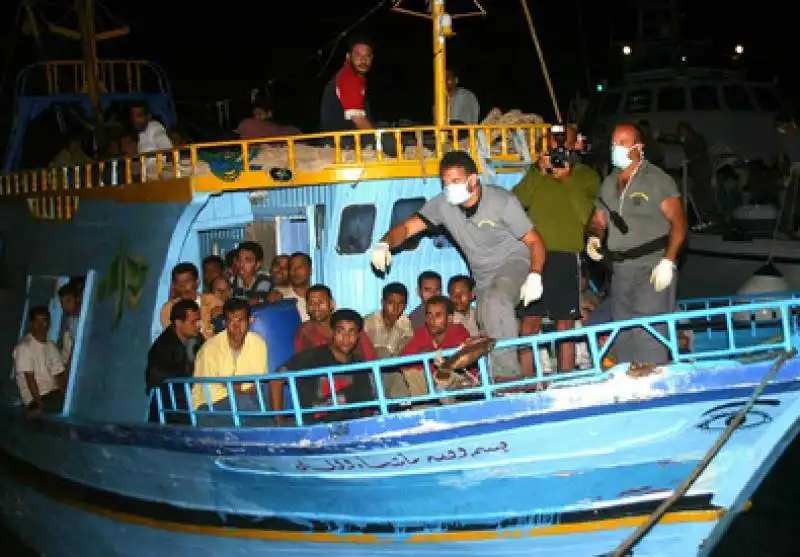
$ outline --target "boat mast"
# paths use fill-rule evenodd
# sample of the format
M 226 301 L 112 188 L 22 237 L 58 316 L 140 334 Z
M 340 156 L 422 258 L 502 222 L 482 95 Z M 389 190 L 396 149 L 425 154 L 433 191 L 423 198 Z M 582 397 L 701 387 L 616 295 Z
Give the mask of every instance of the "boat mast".
M 448 97 L 446 87 L 446 37 L 452 33 L 450 18 L 445 11 L 445 0 L 431 0 L 431 12 L 433 36 L 434 90 L 434 127 L 441 128 L 448 125 Z
M 434 124 L 436 128 L 442 128 L 448 126 L 448 96 L 446 88 L 446 40 L 454 35 L 452 27 L 453 19 L 476 16 L 485 16 L 486 12 L 477 0 L 473 0 L 477 11 L 451 15 L 446 12 L 446 0 L 428 0 L 429 13 L 423 13 L 401 7 L 402 0 L 395 0 L 391 9 L 395 12 L 432 20 L 432 37 L 434 81 Z
M 100 99 L 100 88 L 98 72 L 97 45 L 95 27 L 94 0 L 75 0 L 75 8 L 78 18 L 78 26 L 81 38 L 84 67 L 87 91 L 91 104 L 96 133 L 102 133 L 103 115 Z

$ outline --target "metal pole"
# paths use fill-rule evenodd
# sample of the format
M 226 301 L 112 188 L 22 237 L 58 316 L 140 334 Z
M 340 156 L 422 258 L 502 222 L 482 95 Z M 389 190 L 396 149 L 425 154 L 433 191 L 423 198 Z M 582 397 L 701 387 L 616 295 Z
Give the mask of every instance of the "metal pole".
M 434 73 L 434 124 L 438 129 L 448 125 L 448 97 L 446 87 L 446 39 L 443 31 L 442 20 L 445 13 L 445 0 L 432 0 L 431 7 L 431 16 L 433 24 L 433 51 Z

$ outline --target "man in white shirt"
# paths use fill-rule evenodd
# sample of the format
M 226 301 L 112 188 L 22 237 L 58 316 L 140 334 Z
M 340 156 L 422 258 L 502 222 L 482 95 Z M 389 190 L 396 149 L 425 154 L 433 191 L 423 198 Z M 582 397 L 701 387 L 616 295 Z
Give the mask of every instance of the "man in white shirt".
M 480 106 L 476 96 L 470 90 L 458 86 L 459 78 L 457 74 L 452 70 L 447 70 L 446 75 L 446 86 L 448 94 L 448 120 L 451 125 L 462 124 L 473 125 L 479 123 L 480 113 Z
M 30 309 L 28 316 L 28 332 L 14 350 L 15 375 L 22 402 L 26 407 L 29 416 L 39 416 L 42 412 L 51 413 L 58 413 L 62 410 L 66 377 L 64 364 L 60 353 L 56 345 L 47 338 L 50 327 L 50 311 L 42 305 Z
M 147 105 L 133 105 L 130 110 L 130 117 L 132 122 L 138 133 L 138 151 L 140 155 L 153 152 L 172 149 L 173 145 L 165 128 L 162 124 L 153 118 Z

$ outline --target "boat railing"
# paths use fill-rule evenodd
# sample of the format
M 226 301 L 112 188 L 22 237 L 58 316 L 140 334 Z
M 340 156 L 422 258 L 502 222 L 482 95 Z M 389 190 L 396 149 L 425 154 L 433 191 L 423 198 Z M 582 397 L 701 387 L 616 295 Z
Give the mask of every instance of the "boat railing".
M 298 426 L 308 422 L 308 415 L 335 415 L 342 412 L 361 414 L 376 413 L 382 415 L 419 405 L 455 402 L 478 399 L 487 400 L 510 393 L 542 388 L 546 384 L 576 384 L 603 381 L 611 371 L 604 368 L 603 362 L 618 335 L 625 330 L 640 328 L 648 332 L 667 348 L 672 362 L 678 363 L 760 357 L 767 357 L 777 351 L 790 349 L 797 330 L 797 317 L 800 299 L 794 298 L 725 305 L 589 326 L 578 329 L 498 341 L 494 350 L 531 350 L 536 364 L 536 375 L 511 382 L 492 382 L 486 359 L 482 357 L 477 363 L 478 385 L 454 390 L 439 390 L 432 374 L 435 358 L 452 356 L 454 350 L 295 372 L 232 377 L 176 378 L 165 382 L 165 394 L 156 388 L 152 393 L 158 407 L 158 419 L 163 424 L 175 422 L 176 417 L 195 426 L 203 426 L 205 417 L 225 417 L 236 427 L 247 427 L 264 419 L 288 419 Z M 369 401 L 341 403 L 334 398 L 328 405 L 321 407 L 301 407 L 297 382 L 306 379 L 325 379 L 331 392 L 335 391 L 335 377 L 368 372 L 376 395 Z M 564 341 L 586 343 L 591 365 L 585 369 L 549 374 L 543 372 L 541 351 Z M 428 390 L 427 394 L 397 399 L 385 397 L 381 373 L 409 366 L 423 367 Z M 716 333 L 717 343 L 687 347 L 681 341 L 685 331 L 696 330 L 697 323 Z M 268 386 L 273 381 L 286 382 L 288 401 L 284 408 L 276 410 L 269 407 Z M 235 392 L 245 385 L 252 386 L 258 400 L 258 410 L 237 409 Z M 209 388 L 212 384 L 223 384 L 227 392 L 230 409 L 214 409 Z M 183 392 L 189 408 L 177 408 L 176 392 Z M 203 395 L 200 400 L 193 400 L 193 388 L 202 384 Z
M 65 61 L 47 61 L 29 65 L 17 76 L 16 89 L 17 98 L 43 96 L 54 97 L 70 95 L 85 95 L 89 90 L 86 68 L 84 61 L 67 60 Z M 154 93 L 169 94 L 169 85 L 164 70 L 155 63 L 141 60 L 101 60 L 97 62 L 96 71 L 101 93 L 121 94 L 144 93 Z
M 191 177 L 194 191 L 215 193 L 226 190 L 240 190 L 411 177 L 435 177 L 438 172 L 438 161 L 445 152 L 456 149 L 467 150 L 475 156 L 480 167 L 495 164 L 500 166 L 535 160 L 545 147 L 546 124 L 511 124 L 496 125 L 452 126 L 443 129 L 431 126 L 322 133 L 263 139 L 200 143 L 168 150 L 71 166 L 14 172 L 0 176 L 0 199 L 35 196 L 101 196 L 106 189 Z M 489 145 L 486 155 L 478 157 L 479 145 Z

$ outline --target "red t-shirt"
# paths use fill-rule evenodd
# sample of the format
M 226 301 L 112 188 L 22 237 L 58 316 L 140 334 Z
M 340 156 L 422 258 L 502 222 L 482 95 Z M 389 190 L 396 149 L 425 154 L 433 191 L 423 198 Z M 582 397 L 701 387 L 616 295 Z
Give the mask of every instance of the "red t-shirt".
M 366 106 L 365 102 L 366 94 L 367 81 L 365 76 L 358 73 L 354 70 L 348 61 L 339 72 L 336 77 L 336 93 L 344 112 L 344 116 L 346 120 L 351 120 L 355 116 L 366 116 Z
M 307 321 L 298 328 L 294 341 L 294 349 L 298 354 L 305 350 L 328 345 L 332 337 L 331 329 L 313 321 Z M 377 353 L 368 335 L 362 330 L 359 335 L 358 343 L 353 352 L 353 356 L 361 361 L 371 361 L 377 359 Z M 352 383 L 349 379 L 334 375 L 334 386 L 337 391 L 346 387 Z M 330 390 L 328 380 L 322 380 L 322 396 L 330 396 Z
M 413 336 L 400 353 L 401 356 L 433 352 L 442 349 L 457 348 L 470 338 L 470 334 L 466 328 L 460 324 L 451 324 L 446 330 L 442 342 L 438 345 L 426 326 L 422 326 L 416 329 Z

